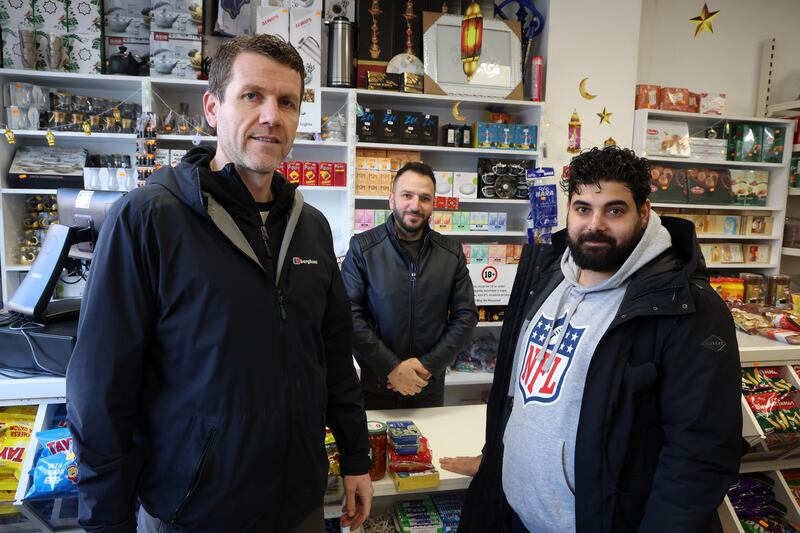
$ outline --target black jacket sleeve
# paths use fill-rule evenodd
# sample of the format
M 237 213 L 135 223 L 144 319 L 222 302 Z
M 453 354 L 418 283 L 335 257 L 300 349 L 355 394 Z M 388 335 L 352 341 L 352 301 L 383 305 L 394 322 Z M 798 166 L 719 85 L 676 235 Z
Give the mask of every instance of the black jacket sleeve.
M 679 531 L 688 533 L 705 531 L 710 519 L 738 474 L 741 454 L 741 436 L 742 426 L 739 352 L 732 319 L 724 304 L 709 286 L 693 287 L 697 312 L 680 319 L 671 335 L 662 362 L 662 374 L 660 398 L 664 442 L 640 531 L 665 532 Z
M 137 485 L 143 463 L 143 456 L 133 443 L 133 435 L 139 412 L 144 360 L 147 356 L 156 308 L 153 249 L 149 247 L 139 214 L 126 200 L 121 200 L 110 212 L 103 227 L 91 266 L 82 304 L 76 345 L 68 367 L 66 380 L 68 420 L 79 462 L 79 522 L 87 531 L 134 532 L 136 528 L 134 513 Z
M 338 269 L 333 273 L 331 285 L 328 292 L 322 330 L 324 339 L 327 364 L 326 386 L 328 391 L 327 422 L 335 437 L 340 458 L 341 475 L 358 475 L 367 473 L 371 465 L 367 435 L 366 417 L 362 392 L 358 377 L 353 364 L 352 349 L 353 328 L 348 297 Z M 331 242 L 330 253 L 333 263 L 336 264 Z
M 350 246 L 342 266 L 342 276 L 351 304 L 354 338 L 354 346 L 359 364 L 363 367 L 367 366 L 385 382 L 389 373 L 400 364 L 401 359 L 395 354 L 383 343 L 373 325 L 374 321 L 370 313 L 367 295 L 368 280 L 363 255 L 356 238 L 351 238 Z
M 458 354 L 468 346 L 478 319 L 477 309 L 475 304 L 473 287 L 466 264 L 466 259 L 460 247 L 457 252 L 458 258 L 457 272 L 451 288 L 449 299 L 449 324 L 446 333 L 442 336 L 428 353 L 419 356 L 420 362 L 435 376 L 439 375 L 448 366 L 452 364 Z

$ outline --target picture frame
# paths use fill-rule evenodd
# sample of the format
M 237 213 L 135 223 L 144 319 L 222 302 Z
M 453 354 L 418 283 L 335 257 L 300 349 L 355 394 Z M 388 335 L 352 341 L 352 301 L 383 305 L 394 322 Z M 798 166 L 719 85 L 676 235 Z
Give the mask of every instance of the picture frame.
M 481 55 L 477 70 L 471 80 L 467 80 L 461 61 L 460 42 L 462 16 L 428 12 L 423 12 L 423 61 L 425 70 L 424 91 L 428 94 L 467 96 L 480 96 L 519 100 L 523 100 L 521 69 L 521 31 L 518 21 L 484 19 Z

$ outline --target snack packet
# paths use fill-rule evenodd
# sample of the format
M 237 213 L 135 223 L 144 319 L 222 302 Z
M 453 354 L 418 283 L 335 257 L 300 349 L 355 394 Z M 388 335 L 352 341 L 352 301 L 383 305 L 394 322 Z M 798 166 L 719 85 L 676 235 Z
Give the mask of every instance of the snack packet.
M 779 367 L 765 367 L 763 368 L 742 368 L 742 390 L 745 395 L 760 392 L 771 391 L 781 393 L 787 393 L 797 390 L 794 386 L 782 377 Z
M 774 392 L 767 392 L 748 395 L 746 398 L 761 428 L 765 434 L 776 432 L 795 432 L 800 430 L 800 411 L 793 397 Z
M 57 428 L 37 433 L 37 437 L 42 447 L 42 452 L 34 468 L 31 472 L 33 483 L 25 497 L 26 500 L 60 497 L 77 494 L 77 484 L 79 476 L 77 459 L 72 448 L 72 436 L 67 428 Z

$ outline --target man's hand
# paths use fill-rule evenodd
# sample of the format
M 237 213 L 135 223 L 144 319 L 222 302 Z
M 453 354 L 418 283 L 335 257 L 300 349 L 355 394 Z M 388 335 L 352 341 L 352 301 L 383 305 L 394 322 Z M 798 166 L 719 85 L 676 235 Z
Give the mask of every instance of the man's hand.
M 444 457 L 440 459 L 440 466 L 444 469 L 456 473 L 472 477 L 476 475 L 482 460 L 482 455 L 471 457 L 460 456 L 458 457 Z
M 343 483 L 345 494 L 345 503 L 342 509 L 343 513 L 340 519 L 342 527 L 348 527 L 353 531 L 358 529 L 369 516 L 373 494 L 373 489 L 371 480 L 369 474 L 363 474 L 365 475 L 343 476 Z
M 405 396 L 411 396 L 417 394 L 428 384 L 427 377 L 430 377 L 430 373 L 417 358 L 411 358 L 403 361 L 388 374 L 388 388 L 397 392 Z

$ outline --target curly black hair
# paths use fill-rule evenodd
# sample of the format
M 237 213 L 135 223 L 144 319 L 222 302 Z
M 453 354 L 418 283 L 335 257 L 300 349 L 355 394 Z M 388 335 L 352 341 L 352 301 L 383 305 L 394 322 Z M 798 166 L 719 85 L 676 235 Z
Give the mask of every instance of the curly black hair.
M 592 185 L 599 186 L 601 181 L 613 181 L 623 183 L 631 192 L 637 208 L 641 208 L 651 192 L 650 185 L 650 165 L 647 159 L 636 156 L 633 150 L 611 146 L 600 149 L 596 147 L 582 153 L 573 158 L 569 166 L 569 176 L 561 179 L 560 186 L 570 199 L 579 186 Z

